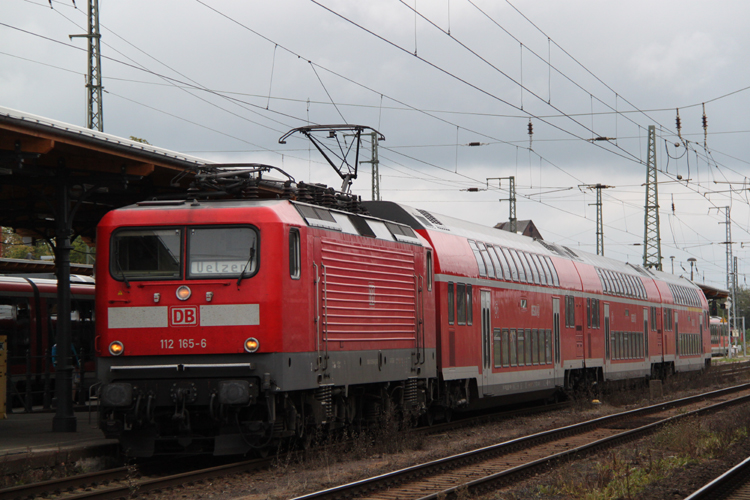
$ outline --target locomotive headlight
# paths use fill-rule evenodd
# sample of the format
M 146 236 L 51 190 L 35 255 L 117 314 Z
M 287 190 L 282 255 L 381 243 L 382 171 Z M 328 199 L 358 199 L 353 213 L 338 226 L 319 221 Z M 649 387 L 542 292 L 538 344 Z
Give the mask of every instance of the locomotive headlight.
M 191 295 L 191 290 L 188 286 L 184 285 L 181 286 L 176 289 L 176 297 L 180 300 L 184 301 L 188 299 Z
M 118 356 L 122 354 L 124 350 L 124 347 L 121 341 L 113 341 L 109 346 L 109 352 L 114 356 Z
M 260 345 L 258 340 L 254 338 L 249 338 L 245 341 L 244 346 L 245 350 L 250 353 L 256 352 L 259 348 Z

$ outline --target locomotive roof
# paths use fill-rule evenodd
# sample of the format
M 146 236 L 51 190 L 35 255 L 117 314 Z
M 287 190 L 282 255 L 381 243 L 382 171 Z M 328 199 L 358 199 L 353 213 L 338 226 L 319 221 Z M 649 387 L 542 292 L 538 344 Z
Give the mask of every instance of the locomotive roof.
M 206 208 L 228 208 L 269 207 L 290 204 L 296 207 L 301 218 L 306 222 L 308 226 L 321 228 L 344 233 L 355 234 L 422 246 L 429 246 L 425 239 L 409 230 L 409 224 L 368 214 L 355 213 L 341 209 L 285 199 L 255 199 L 221 198 L 209 200 L 146 200 L 117 210 L 116 212 L 131 210 L 195 209 Z M 374 232 L 361 224 L 348 222 L 352 218 L 383 222 L 383 233 Z M 405 228 L 401 230 L 396 229 L 392 226 Z M 300 207 L 309 207 L 308 211 Z
M 668 283 L 695 288 L 700 288 L 686 278 L 657 270 L 648 269 L 636 264 L 626 263 L 613 259 L 557 244 L 459 219 L 393 202 L 369 201 L 361 203 L 369 212 L 385 219 L 397 221 L 408 225 L 416 230 L 435 231 L 531 252 L 584 263 L 594 267 L 645 278 L 655 279 Z

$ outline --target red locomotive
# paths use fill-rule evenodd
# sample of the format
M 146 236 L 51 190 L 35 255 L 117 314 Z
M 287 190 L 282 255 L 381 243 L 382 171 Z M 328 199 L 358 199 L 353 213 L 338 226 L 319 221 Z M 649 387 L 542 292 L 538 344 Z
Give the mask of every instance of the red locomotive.
M 429 419 L 457 410 L 550 396 L 556 391 L 596 381 L 657 376 L 671 371 L 700 370 L 711 360 L 707 304 L 702 292 L 688 281 L 659 272 L 389 202 L 364 202 L 368 215 L 332 195 L 313 202 L 256 199 L 151 201 L 111 212 L 103 218 L 97 230 L 97 341 L 100 390 L 100 426 L 108 437 L 117 437 L 130 455 L 206 452 L 218 455 L 261 450 L 284 438 L 307 438 L 319 429 L 367 424 L 389 409 Z

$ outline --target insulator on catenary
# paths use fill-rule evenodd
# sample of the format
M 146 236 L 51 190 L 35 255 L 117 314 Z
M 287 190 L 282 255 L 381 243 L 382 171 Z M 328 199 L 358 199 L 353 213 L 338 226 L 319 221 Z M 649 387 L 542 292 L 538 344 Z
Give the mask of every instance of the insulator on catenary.
M 707 139 L 707 118 L 705 110 L 705 104 L 704 102 L 702 106 L 703 108 L 702 124 L 704 131 L 704 147 L 706 147 Z
M 681 120 L 679 114 L 679 108 L 677 108 L 676 111 L 676 125 L 678 136 L 681 140 L 682 139 L 681 134 Z

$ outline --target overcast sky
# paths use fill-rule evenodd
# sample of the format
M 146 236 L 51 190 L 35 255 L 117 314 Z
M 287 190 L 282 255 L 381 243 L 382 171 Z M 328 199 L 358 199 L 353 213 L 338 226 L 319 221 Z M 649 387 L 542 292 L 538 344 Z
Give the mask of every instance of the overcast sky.
M 295 136 L 282 145 L 277 140 L 290 129 L 308 124 L 350 123 L 373 127 L 386 136 L 379 149 L 382 198 L 489 225 L 508 219 L 507 182 L 487 178 L 516 177 L 519 219 L 532 219 L 546 239 L 591 252 L 596 252 L 595 193 L 579 185 L 600 183 L 616 187 L 603 191 L 605 255 L 635 264 L 642 263 L 647 143 L 647 126 L 656 125 L 663 266 L 669 273 L 673 255 L 676 274 L 689 274 L 688 257 L 697 258 L 696 280 L 726 286 L 725 207 L 731 206 L 733 251 L 739 260 L 739 284 L 745 286 L 750 264 L 743 242 L 750 244 L 750 211 L 747 192 L 750 86 L 748 62 L 750 3 L 745 1 L 657 1 L 403 0 L 358 1 L 328 0 L 223 1 L 211 0 L 100 2 L 104 132 L 142 138 L 154 145 L 216 161 L 265 163 L 281 167 L 297 180 L 320 182 L 339 188 L 342 182 L 307 141 Z M 0 0 L 0 105 L 82 126 L 86 125 L 86 40 L 68 36 L 86 32 L 86 2 L 30 0 Z M 362 164 L 352 192 L 371 199 L 370 165 Z M 677 107 L 682 121 L 681 142 L 675 124 Z M 702 124 L 703 102 L 708 122 L 706 138 Z M 361 156 L 369 160 L 369 141 Z M 534 136 L 527 135 L 530 118 Z

